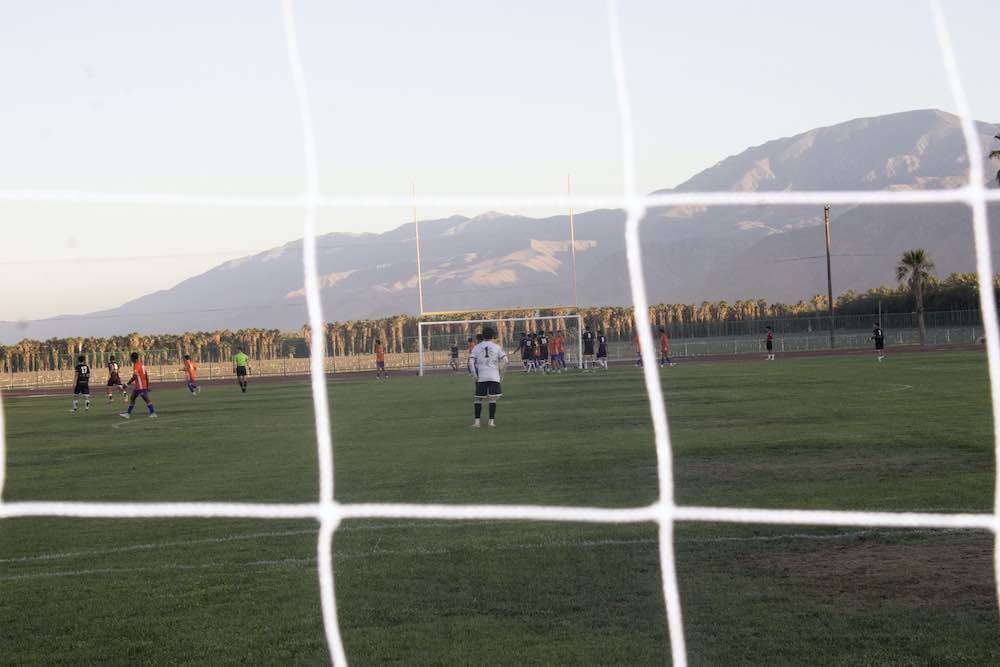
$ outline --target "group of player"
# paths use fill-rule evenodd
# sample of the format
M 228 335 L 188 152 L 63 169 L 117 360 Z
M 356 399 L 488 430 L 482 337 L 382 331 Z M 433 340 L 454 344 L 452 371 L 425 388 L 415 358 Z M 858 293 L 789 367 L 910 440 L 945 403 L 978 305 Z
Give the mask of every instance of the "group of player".
M 518 343 L 517 351 L 521 357 L 522 368 L 525 373 L 535 372 L 552 373 L 560 373 L 568 370 L 565 358 L 565 332 L 561 331 L 553 332 L 540 331 L 536 333 L 530 332 L 523 332 Z
M 130 420 L 137 400 L 141 398 L 146 405 L 149 418 L 158 418 L 155 408 L 149 396 L 150 388 L 149 376 L 138 353 L 133 352 L 128 356 L 132 366 L 132 375 L 127 382 L 123 382 L 121 376 L 121 368 L 114 354 L 109 357 L 106 367 L 108 372 L 107 389 L 107 400 L 109 404 L 113 401 L 115 392 L 121 392 L 122 400 L 127 407 L 119 416 Z M 92 369 L 86 361 L 86 356 L 80 355 L 74 368 L 74 396 L 70 413 L 78 412 L 80 396 L 84 401 L 84 411 L 89 411 L 91 404 L 90 378 Z M 239 349 L 233 358 L 234 370 L 241 392 L 247 393 L 247 377 L 250 371 L 249 357 Z M 187 379 L 186 386 L 192 396 L 200 395 L 201 389 L 197 381 L 198 366 L 189 355 L 184 355 L 182 369 Z

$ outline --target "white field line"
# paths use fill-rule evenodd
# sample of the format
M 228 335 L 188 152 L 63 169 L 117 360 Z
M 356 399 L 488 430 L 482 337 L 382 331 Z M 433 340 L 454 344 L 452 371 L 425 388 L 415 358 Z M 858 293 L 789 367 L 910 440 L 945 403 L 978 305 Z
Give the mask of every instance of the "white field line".
M 930 8 L 943 62 L 964 135 L 969 169 L 969 182 L 967 188 L 970 195 L 978 280 L 980 289 L 980 306 L 985 333 L 994 431 L 995 472 L 994 508 L 995 530 L 1000 532 L 1000 325 L 997 320 L 997 310 L 994 297 L 992 257 L 986 203 L 991 194 L 985 187 L 982 152 L 975 123 L 962 81 L 947 24 L 939 0 L 931 0 Z M 1000 605 L 1000 539 L 996 539 L 994 549 L 994 568 L 997 598 Z
M 158 550 L 201 545 L 316 534 L 316 529 L 298 530 L 232 534 L 218 537 L 134 544 L 112 547 L 94 548 L 69 552 L 54 552 L 0 559 L 0 564 L 10 564 L 54 560 L 64 560 L 111 554 Z M 398 523 L 354 524 L 342 525 L 336 532 L 377 532 L 399 530 L 447 529 L 494 526 L 506 522 L 481 521 L 442 522 L 414 521 Z M 768 536 L 742 536 L 702 538 L 677 538 L 675 543 L 687 543 L 745 541 L 769 541 L 785 539 L 837 539 L 848 537 L 881 534 L 877 529 L 840 533 L 809 534 L 803 533 Z M 893 529 L 885 534 L 913 533 L 930 534 L 957 532 L 967 532 L 974 529 L 957 529 Z
M 565 209 L 569 208 L 626 209 L 630 203 L 638 202 L 647 208 L 678 206 L 845 205 L 853 204 L 884 205 L 968 203 L 977 195 L 966 187 L 943 190 L 882 191 L 875 190 L 718 192 L 712 191 L 672 192 L 627 197 L 620 195 L 417 195 L 317 195 L 313 201 L 317 209 L 408 209 L 415 205 L 424 208 L 479 208 L 483 210 L 510 208 Z M 303 209 L 310 198 L 304 195 L 269 195 L 263 196 L 212 194 L 198 195 L 149 192 L 130 192 L 53 190 L 0 190 L 0 202 L 17 204 L 52 203 L 91 205 L 138 205 L 272 209 Z M 1000 201 L 1000 190 L 986 190 L 984 197 L 989 202 Z
M 66 560 L 111 554 L 160 550 L 191 546 L 298 536 L 316 534 L 316 529 L 232 534 L 218 537 L 134 544 L 112 547 L 96 548 L 67 552 L 55 552 L 7 558 L 0 558 L 0 564 L 11 564 L 55 560 Z M 350 525 L 342 525 L 336 532 L 377 532 L 399 530 L 447 529 L 496 526 L 500 522 L 482 521 L 429 522 L 411 521 L 405 523 Z M 742 536 L 703 538 L 676 538 L 677 543 L 768 541 L 787 539 L 839 539 L 846 537 L 883 534 L 875 529 L 840 533 L 812 534 L 783 534 L 771 536 Z M 895 529 L 884 534 L 898 534 L 901 530 L 907 533 L 931 534 L 957 532 L 967 532 L 971 529 Z
M 621 546 L 625 547 L 657 545 L 660 539 L 648 538 L 629 539 L 557 540 L 545 542 L 496 544 L 488 546 L 471 545 L 455 548 L 419 546 L 408 549 L 394 550 L 376 548 L 359 552 L 333 552 L 332 559 L 338 561 L 380 558 L 397 556 L 410 557 L 449 555 L 463 553 L 481 553 L 515 551 L 533 551 L 557 549 L 583 549 Z M 868 537 L 905 537 L 950 534 L 978 534 L 977 530 L 949 530 L 905 529 L 897 531 L 868 530 L 833 533 L 790 533 L 774 535 L 734 536 L 723 536 L 700 538 L 676 538 L 675 544 L 685 545 L 795 541 L 829 541 L 852 540 Z M 314 567 L 318 561 L 314 558 L 263 559 L 241 562 L 214 562 L 185 565 L 175 563 L 137 567 L 120 567 L 34 572 L 0 577 L 0 581 L 15 581 L 57 577 L 180 569 L 185 570 L 295 565 Z M 114 553 L 143 549 L 150 545 L 135 545 L 135 549 L 129 547 L 89 552 L 88 554 Z M 241 540 L 269 536 L 267 534 L 239 536 Z M 189 543 L 163 543 L 162 547 L 166 548 Z M 275 533 L 270 535 L 296 534 L 292 533 Z M 191 541 L 190 545 L 204 542 Z
M 905 384 L 889 383 L 884 383 L 888 386 L 893 387 L 890 389 L 879 390 L 879 393 L 891 393 L 905 391 L 913 389 L 912 385 Z

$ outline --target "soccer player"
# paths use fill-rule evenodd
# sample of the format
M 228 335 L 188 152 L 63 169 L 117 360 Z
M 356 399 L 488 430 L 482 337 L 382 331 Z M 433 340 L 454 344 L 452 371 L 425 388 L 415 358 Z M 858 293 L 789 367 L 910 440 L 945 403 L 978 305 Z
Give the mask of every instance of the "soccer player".
M 495 333 L 490 327 L 483 327 L 483 342 L 476 345 L 468 362 L 470 371 L 475 379 L 474 417 L 473 428 L 480 428 L 483 399 L 489 400 L 489 427 L 495 427 L 495 418 L 498 400 L 502 395 L 501 383 L 503 370 L 508 360 L 507 355 L 502 348 L 493 342 Z
M 85 403 L 84 410 L 89 412 L 90 404 L 90 390 L 89 386 L 90 376 L 90 367 L 86 362 L 84 356 L 79 356 L 78 361 L 74 369 L 74 397 L 72 404 L 71 413 L 76 413 L 78 409 L 78 396 L 83 395 Z
M 659 340 L 661 352 L 660 366 L 675 366 L 675 363 L 671 359 L 669 355 L 670 351 L 669 339 L 664 327 L 660 327 L 659 330 L 660 335 Z
M 459 369 L 459 349 L 457 341 L 453 341 L 450 350 L 450 366 L 456 373 Z
M 565 366 L 564 359 L 564 338 L 561 331 L 555 331 L 552 339 L 553 351 L 552 363 L 554 371 L 561 373 Z
M 472 351 L 476 344 L 476 339 L 470 336 L 467 340 L 467 353 L 471 356 Z
M 874 348 L 877 355 L 877 362 L 882 363 L 886 357 L 884 346 L 884 333 L 877 322 L 873 324 L 873 332 L 871 338 L 874 342 Z
M 531 372 L 532 368 L 532 349 L 531 340 L 527 332 L 523 332 L 519 343 L 518 348 L 521 358 L 523 369 L 525 373 Z
M 588 368 L 594 364 L 594 335 L 591 331 L 589 325 L 586 325 L 584 333 L 582 334 L 583 342 L 583 353 L 584 357 L 583 362 L 583 370 L 585 371 L 594 369 Z
M 773 361 L 775 358 L 773 351 L 774 332 L 771 326 L 767 326 L 766 343 L 767 356 L 767 360 Z
M 129 403 L 125 413 L 120 413 L 119 416 L 126 419 L 130 419 L 137 398 L 141 397 L 147 406 L 149 418 L 157 418 L 154 407 L 149 397 L 149 382 L 148 375 L 137 352 L 132 352 L 129 357 L 133 364 L 133 375 L 127 384 L 131 386 L 134 382 Z
M 113 400 L 112 388 L 118 388 L 122 393 L 122 397 L 123 403 L 127 403 L 128 399 L 128 393 L 125 386 L 120 377 L 120 368 L 115 356 L 110 355 L 107 366 L 109 377 L 107 382 L 108 402 Z
M 538 335 L 538 339 L 540 351 L 540 368 L 546 373 L 550 372 L 549 364 L 550 352 L 549 347 L 550 339 L 549 334 L 541 330 Z
M 196 395 L 200 392 L 200 388 L 196 383 L 196 372 L 198 368 L 197 364 L 191 360 L 190 355 L 184 355 L 183 369 L 187 376 L 187 387 L 192 395 Z
M 239 387 L 244 394 L 247 390 L 247 378 L 250 368 L 248 365 L 248 356 L 239 348 L 233 358 L 234 362 L 234 371 L 237 377 Z
M 604 370 L 608 370 L 608 363 L 607 359 L 608 355 L 607 350 L 607 340 L 602 329 L 598 331 L 597 340 L 598 344 L 597 355 L 597 364 L 601 366 Z
M 635 349 L 636 359 L 635 365 L 638 367 L 643 367 L 643 362 L 641 348 L 641 342 L 638 333 L 636 333 L 633 340 Z
M 541 349 L 538 334 L 532 333 L 532 354 L 533 366 L 536 371 L 542 370 L 541 353 Z
M 376 339 L 374 343 L 374 352 L 376 360 L 376 380 L 388 380 L 388 375 L 385 366 L 385 356 L 384 347 L 380 340 Z

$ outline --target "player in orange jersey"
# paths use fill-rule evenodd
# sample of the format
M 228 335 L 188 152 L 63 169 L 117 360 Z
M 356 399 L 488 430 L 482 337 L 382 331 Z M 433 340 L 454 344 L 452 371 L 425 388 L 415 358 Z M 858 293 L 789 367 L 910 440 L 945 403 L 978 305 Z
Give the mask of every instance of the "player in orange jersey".
M 196 363 L 191 360 L 190 355 L 184 355 L 183 370 L 187 376 L 187 387 L 192 395 L 196 395 L 200 393 L 200 388 L 196 383 L 196 374 L 198 367 Z
M 664 327 L 660 327 L 659 330 L 660 335 L 659 338 L 661 354 L 660 363 L 661 367 L 669 365 L 674 367 L 675 363 L 670 359 L 670 348 L 669 339 Z
M 374 351 L 377 371 L 376 376 L 376 380 L 388 380 L 388 374 L 385 368 L 385 356 L 384 347 L 380 340 L 375 340 L 374 345 Z
M 155 409 L 149 397 L 149 380 L 143 364 L 139 357 L 138 353 L 133 352 L 130 356 L 133 366 L 133 375 L 127 384 L 132 387 L 131 396 L 126 413 L 120 413 L 120 417 L 130 419 L 137 398 L 141 397 L 145 403 L 148 409 L 148 416 L 151 418 L 156 418 Z

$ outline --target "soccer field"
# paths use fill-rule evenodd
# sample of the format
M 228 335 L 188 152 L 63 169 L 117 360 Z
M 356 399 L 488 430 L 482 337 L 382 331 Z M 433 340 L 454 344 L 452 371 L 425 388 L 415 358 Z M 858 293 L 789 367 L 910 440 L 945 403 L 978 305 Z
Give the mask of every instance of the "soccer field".
M 675 450 L 677 501 L 684 504 L 790 508 L 989 512 L 992 507 L 994 468 L 985 357 L 979 352 L 899 354 L 880 366 L 867 356 L 682 364 L 663 371 Z M 326 664 L 329 660 L 323 636 L 315 560 L 316 524 L 309 521 L 0 519 L 0 663 L 7 665 L 113 664 Z M 373 521 L 345 521 L 333 539 L 340 626 L 351 664 L 665 664 L 670 660 L 654 527 L 507 522 Z M 691 664 L 999 664 L 1000 636 L 989 535 L 980 532 L 680 523 L 676 533 L 678 571 Z M 330 382 L 338 501 L 352 502 L 516 503 L 630 507 L 656 500 L 656 464 L 645 387 L 636 368 L 617 368 L 605 373 L 506 377 L 496 429 L 470 430 L 472 383 L 464 374 Z M 207 386 L 198 398 L 181 389 L 153 389 L 160 420 L 120 420 L 99 393 L 90 413 L 68 414 L 69 398 L 7 398 L 9 462 L 5 500 L 313 502 L 319 493 L 312 407 L 308 384 L 253 384 L 245 396 L 233 385 Z

